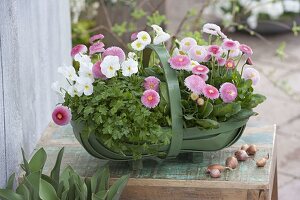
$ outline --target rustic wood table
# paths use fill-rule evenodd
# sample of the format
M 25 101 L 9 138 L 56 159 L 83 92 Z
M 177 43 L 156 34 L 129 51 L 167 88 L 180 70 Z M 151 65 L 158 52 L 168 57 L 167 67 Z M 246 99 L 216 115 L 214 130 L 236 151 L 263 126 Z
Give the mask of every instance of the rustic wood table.
M 122 195 L 122 199 L 135 200 L 157 200 L 161 199 L 172 200 L 195 200 L 216 200 L 220 199 L 225 200 L 242 200 L 246 199 L 253 200 L 270 199 L 277 200 L 277 176 L 276 153 L 276 126 L 261 126 L 248 124 L 244 134 L 238 142 L 231 147 L 217 152 L 208 152 L 203 154 L 203 163 L 193 163 L 182 158 L 166 161 L 159 165 L 154 162 L 149 160 L 144 162 L 144 168 L 138 172 L 132 172 L 127 162 L 110 163 L 111 177 L 115 178 L 125 174 L 131 174 L 131 177 L 125 190 Z M 40 141 L 37 148 L 44 147 L 48 154 L 48 159 L 45 167 L 46 173 L 53 167 L 58 151 L 61 147 L 65 147 L 65 152 L 62 166 L 70 165 L 81 175 L 87 177 L 91 176 L 98 168 L 107 162 L 91 157 L 81 146 L 74 137 L 70 126 L 60 127 L 50 124 Z M 243 144 L 256 144 L 259 150 L 253 159 L 258 159 L 269 154 L 270 158 L 264 168 L 257 168 L 254 160 L 250 159 L 240 163 L 238 168 L 232 171 L 224 172 L 220 178 L 211 178 L 205 174 L 206 167 L 210 164 L 218 163 L 223 164 L 227 157 L 232 155 Z

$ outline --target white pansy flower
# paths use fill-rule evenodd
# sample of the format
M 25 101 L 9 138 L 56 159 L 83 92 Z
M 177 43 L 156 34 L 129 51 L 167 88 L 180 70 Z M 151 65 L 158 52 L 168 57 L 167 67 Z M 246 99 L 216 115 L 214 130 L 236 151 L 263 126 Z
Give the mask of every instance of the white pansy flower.
M 145 45 L 147 45 L 151 43 L 151 38 L 149 34 L 145 31 L 142 31 L 137 34 L 137 39 Z
M 77 80 L 77 84 L 78 84 L 76 88 L 78 93 L 79 90 L 80 92 L 83 91 L 84 95 L 88 96 L 92 94 L 93 92 L 93 87 L 92 83 L 93 83 L 91 79 L 86 77 L 79 77 Z
M 58 72 L 64 76 L 64 77 L 70 81 L 75 81 L 77 78 L 78 77 L 75 70 L 73 66 L 62 66 L 64 67 L 59 67 L 58 70 Z
M 52 83 L 51 88 L 53 91 L 54 91 L 60 96 L 64 98 L 65 96 L 65 91 L 61 85 L 59 81 L 56 81 Z
M 80 97 L 81 95 L 82 97 L 83 91 L 83 87 L 77 84 L 70 86 L 67 91 L 70 96 L 73 97 L 76 95 Z
M 151 26 L 156 33 L 157 34 L 163 33 L 164 32 L 162 28 L 160 26 L 153 24 L 155 25 L 151 25 Z
M 153 44 L 157 45 L 158 44 L 165 42 L 170 39 L 170 34 L 164 32 L 164 33 L 157 34 L 153 40 Z
M 86 55 L 79 53 L 80 54 L 76 54 L 74 57 L 74 60 L 79 62 L 81 66 L 83 63 L 83 65 L 87 63 L 91 63 L 91 58 L 87 55 Z
M 117 75 L 117 72 L 120 68 L 119 57 L 117 56 L 106 56 L 103 60 L 101 64 L 100 63 L 101 68 L 101 72 L 108 78 L 111 78 Z
M 128 58 L 130 58 L 134 60 L 137 60 L 137 56 L 136 53 L 132 52 L 129 52 L 128 54 Z
M 132 59 L 127 59 L 127 60 L 123 62 L 121 66 L 122 68 L 122 72 L 123 76 L 132 76 L 130 75 L 134 74 L 138 72 L 138 62 Z
M 94 77 L 92 72 L 93 64 L 91 63 L 87 65 L 84 65 L 80 66 L 78 73 L 80 77 L 85 77 L 89 78 L 93 81 L 94 81 Z
M 131 43 L 132 48 L 137 51 L 141 51 L 147 46 L 144 44 L 139 40 L 135 40 L 135 41 Z

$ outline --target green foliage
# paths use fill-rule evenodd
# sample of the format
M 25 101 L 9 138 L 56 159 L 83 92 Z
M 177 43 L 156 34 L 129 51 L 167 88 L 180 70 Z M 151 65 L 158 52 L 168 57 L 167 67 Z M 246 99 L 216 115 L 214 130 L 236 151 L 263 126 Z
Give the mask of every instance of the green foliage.
M 297 24 L 294 20 L 293 24 L 292 31 L 295 36 L 299 36 L 298 35 L 300 31 L 300 25 L 297 25 Z
M 113 24 L 112 31 L 118 35 L 119 36 L 121 36 L 128 31 L 127 30 L 128 23 L 124 21 L 125 22 L 119 23 L 121 24 L 115 23 L 114 26 Z
M 138 20 L 145 16 L 146 16 L 146 12 L 142 9 L 138 9 L 138 7 L 136 10 L 135 8 L 131 14 L 131 18 L 132 17 L 136 20 Z
M 88 31 L 91 29 L 94 27 L 95 27 L 95 22 L 91 20 L 82 20 L 75 24 L 72 24 L 72 42 L 74 45 L 77 44 L 89 44 L 89 39 L 92 33 Z
M 281 42 L 276 51 L 277 56 L 279 56 L 279 58 L 283 60 L 286 56 L 285 50 L 286 48 L 286 42 Z
M 150 26 L 154 24 L 159 25 L 159 26 L 167 22 L 166 16 L 165 15 L 161 15 L 158 11 L 155 11 L 153 14 L 147 17 L 147 25 Z
M 7 187 L 4 189 L 0 189 L 0 198 L 6 200 L 71 200 L 75 199 L 82 200 L 116 200 L 120 198 L 120 196 L 128 181 L 129 177 L 128 175 L 123 176 L 119 179 L 109 188 L 109 171 L 107 166 L 99 168 L 95 174 L 90 178 L 81 178 L 69 165 L 60 175 L 60 169 L 64 148 L 59 151 L 54 168 L 52 170 L 50 176 L 42 174 L 44 165 L 46 161 L 47 156 L 43 148 L 40 148 L 28 163 L 24 155 L 24 151 L 22 151 L 24 160 L 23 168 L 26 173 L 14 192 L 13 189 L 13 182 L 15 178 L 15 174 L 11 175 L 7 183 Z
M 141 98 L 143 91 L 143 77 L 133 75 L 129 78 L 124 77 L 114 78 L 103 81 L 98 79 L 94 84 L 94 92 L 91 96 L 71 97 L 66 94 L 65 105 L 72 109 L 72 119 L 85 124 L 83 134 L 95 133 L 98 138 L 109 148 L 116 152 L 124 154 L 132 154 L 135 159 L 140 159 L 143 152 L 150 152 L 155 153 L 159 149 L 160 145 L 165 145 L 169 143 L 171 134 L 160 127 L 168 126 L 167 120 L 165 116 L 165 110 L 167 113 L 166 100 L 161 99 L 161 105 L 155 108 L 150 110 L 141 104 Z M 167 99 L 166 88 L 162 88 L 161 92 L 163 97 Z

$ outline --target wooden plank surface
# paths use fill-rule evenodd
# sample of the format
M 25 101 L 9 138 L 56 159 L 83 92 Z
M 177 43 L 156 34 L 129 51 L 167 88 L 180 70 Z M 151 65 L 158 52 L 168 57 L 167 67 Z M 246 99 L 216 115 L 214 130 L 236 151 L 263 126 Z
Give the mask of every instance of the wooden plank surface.
M 242 137 L 238 142 L 231 147 L 217 152 L 208 152 L 204 153 L 204 158 L 203 163 L 193 163 L 183 158 L 165 161 L 161 165 L 157 165 L 156 162 L 149 160 L 144 161 L 144 168 L 138 173 L 133 173 L 127 162 L 110 162 L 110 169 L 113 177 L 118 177 L 125 174 L 131 174 L 131 178 L 127 186 L 156 187 L 158 188 L 167 186 L 174 188 L 200 188 L 213 189 L 217 188 L 243 190 L 271 190 L 270 184 L 274 175 L 276 154 L 274 154 L 275 128 L 273 125 L 268 126 L 254 127 L 249 125 Z M 71 126 L 60 127 L 50 124 L 42 139 L 38 145 L 44 147 L 49 155 L 48 164 L 46 164 L 46 172 L 52 167 L 54 160 L 59 149 L 64 146 L 66 147 L 63 162 L 64 167 L 70 164 L 80 175 L 89 177 L 95 172 L 100 165 L 104 165 L 105 161 L 94 158 L 87 153 L 76 140 L 72 133 Z M 241 163 L 237 169 L 230 172 L 223 173 L 222 177 L 218 179 L 212 179 L 204 173 L 207 165 L 215 163 L 219 163 L 223 164 L 225 160 L 228 156 L 233 155 L 234 151 L 241 145 L 246 143 L 251 144 L 256 144 L 259 149 L 254 159 L 257 159 L 270 154 L 270 159 L 264 168 L 257 168 L 254 161 L 251 159 Z

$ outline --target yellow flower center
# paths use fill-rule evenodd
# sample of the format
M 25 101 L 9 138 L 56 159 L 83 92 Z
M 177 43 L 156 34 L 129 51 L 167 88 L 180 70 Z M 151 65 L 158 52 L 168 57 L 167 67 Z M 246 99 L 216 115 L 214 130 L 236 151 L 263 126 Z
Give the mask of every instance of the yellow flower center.
M 60 113 L 58 113 L 57 116 L 58 119 L 62 119 L 63 117 L 64 116 Z
M 131 66 L 129 66 L 127 67 L 128 71 L 131 71 Z
M 111 66 L 110 65 L 108 69 L 111 71 L 113 71 L 113 67 Z
M 152 101 L 153 99 L 153 97 L 152 96 L 148 96 L 147 99 L 148 101 Z
M 83 87 L 87 90 L 90 88 L 88 87 L 90 86 L 86 85 Z
M 255 74 L 253 73 L 252 72 L 249 76 L 251 79 L 255 77 Z
M 233 64 L 231 62 L 227 64 L 227 67 L 232 68 L 233 66 Z
M 143 41 L 145 41 L 149 38 L 145 35 L 143 35 L 142 38 Z
M 142 45 L 142 44 L 138 42 L 137 44 L 136 42 L 136 45 L 139 49 Z
M 186 47 L 187 46 L 190 46 L 190 42 L 185 42 Z
M 200 50 L 197 50 L 196 53 L 197 55 L 201 55 L 202 54 Z
M 149 86 L 152 90 L 154 88 L 154 84 L 152 83 L 151 82 Z

